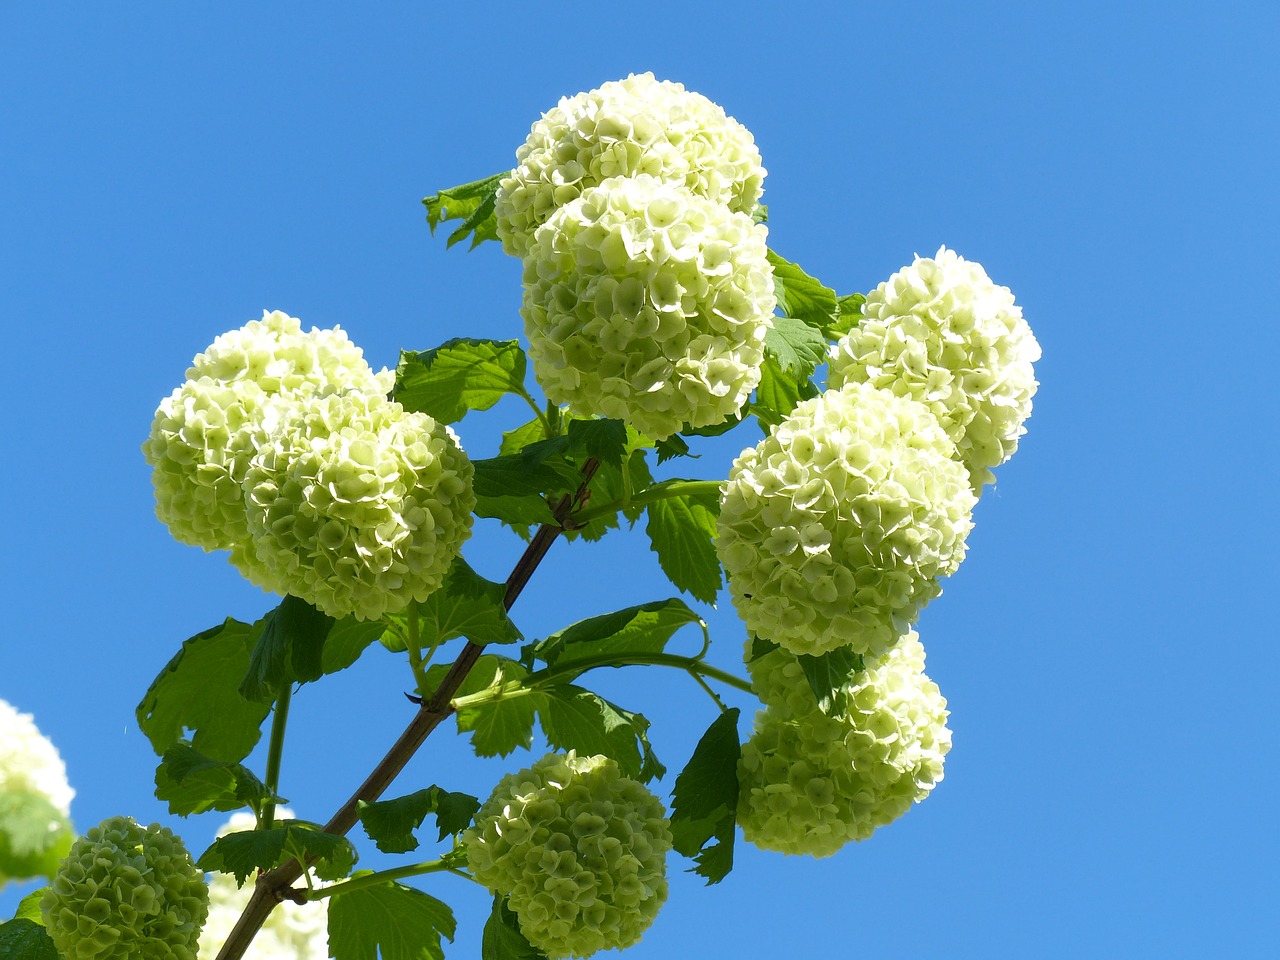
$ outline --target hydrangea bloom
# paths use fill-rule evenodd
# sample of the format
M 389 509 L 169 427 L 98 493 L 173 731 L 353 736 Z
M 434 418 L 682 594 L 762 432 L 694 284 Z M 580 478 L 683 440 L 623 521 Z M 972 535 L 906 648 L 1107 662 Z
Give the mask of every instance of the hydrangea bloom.
M 846 686 L 848 708 L 837 716 L 824 715 L 794 655 L 778 649 L 748 664 L 754 685 L 767 707 L 757 715 L 754 733 L 744 746 L 739 764 L 740 792 L 738 819 L 747 840 L 764 849 L 824 858 L 851 840 L 864 839 L 926 797 L 943 775 L 943 760 L 951 745 L 945 700 L 924 672 L 924 649 L 913 631 L 897 644 L 850 678 Z
M 327 960 L 329 955 L 327 929 L 328 899 L 302 904 L 284 900 L 269 916 L 254 938 L 250 956 L 256 960 Z M 208 919 L 200 937 L 198 955 L 203 960 L 213 960 L 226 941 L 248 902 L 252 892 L 252 884 L 237 887 L 235 877 L 229 874 L 215 873 L 209 881 L 210 901 Z M 256 821 L 252 814 L 242 812 L 233 815 L 219 831 L 218 836 L 253 829 Z M 285 808 L 279 808 L 276 815 L 281 819 L 290 819 L 294 815 Z
M 753 215 L 763 190 L 764 169 L 751 133 L 710 100 L 671 81 L 657 81 L 651 72 L 603 84 L 600 88 L 562 100 L 534 124 L 525 143 L 517 150 L 517 166 L 500 184 L 496 204 L 499 237 L 508 254 L 525 257 L 535 230 L 559 208 L 610 177 L 646 174 L 686 187 L 693 193 L 738 212 Z
M 323 395 L 345 389 L 386 395 L 395 375 L 386 371 L 375 373 L 341 329 L 301 331 L 301 321 L 277 311 L 217 338 L 187 371 L 188 380 L 158 406 L 143 453 L 152 470 L 158 515 L 178 541 L 211 550 L 235 549 L 248 539 L 241 485 L 249 462 L 263 437 L 271 435 L 277 427 L 279 398 Z M 244 562 L 252 565 L 251 553 Z
M 912 265 L 897 272 L 868 295 L 861 323 L 830 350 L 830 383 L 833 388 L 849 382 L 865 382 L 926 403 L 950 435 L 977 488 L 994 480 L 990 468 L 1006 461 L 1015 451 L 1037 387 L 1032 364 L 1041 357 L 1039 346 L 1008 288 L 994 284 L 979 264 L 968 262 L 943 246 L 932 259 L 917 257 Z
M 604 949 L 627 947 L 640 939 L 666 898 L 665 857 L 673 841 L 662 804 L 644 785 L 622 776 L 615 762 L 603 756 L 578 757 L 573 753 L 548 755 L 528 769 L 503 777 L 462 838 L 474 878 L 490 889 L 506 897 L 527 939 L 551 958 L 584 957 Z
M 921 404 L 866 385 L 853 384 L 799 404 L 758 446 L 744 451 L 736 460 L 723 490 L 716 547 L 727 574 L 733 601 L 749 630 L 798 654 L 819 654 L 843 645 L 863 654 L 878 655 L 898 641 L 923 605 L 941 592 L 937 579 L 954 572 L 963 558 L 975 500 L 962 464 L 952 458 L 955 449 L 933 415 Z
M 65 816 L 69 815 L 74 790 L 69 786 L 65 765 L 56 748 L 37 728 L 32 715 L 19 712 L 5 700 L 0 700 L 0 793 L 17 792 L 30 792 L 44 797 Z
M 156 824 L 144 828 L 128 817 L 108 818 L 75 843 L 40 903 L 47 931 L 63 957 L 73 960 L 195 960 L 197 940 L 208 910 L 208 888 L 181 841 L 171 831 Z
M 536 377 L 549 398 L 583 417 L 598 414 L 627 421 L 644 434 L 660 440 L 678 432 L 685 422 L 697 427 L 719 424 L 738 412 L 759 380 L 764 341 L 775 305 L 772 269 L 766 258 L 766 228 L 747 217 L 650 176 L 609 179 L 558 210 L 537 232 L 524 263 L 524 320 Z
M 473 468 L 450 430 L 424 413 L 411 413 L 379 394 L 348 392 L 314 397 L 288 404 L 281 413 L 278 431 L 264 439 L 248 467 L 243 483 L 254 563 L 240 568 L 252 580 L 258 568 L 265 569 L 271 587 L 304 599 L 331 616 L 373 619 L 425 598 L 436 589 L 470 531 L 475 500 L 471 485 Z

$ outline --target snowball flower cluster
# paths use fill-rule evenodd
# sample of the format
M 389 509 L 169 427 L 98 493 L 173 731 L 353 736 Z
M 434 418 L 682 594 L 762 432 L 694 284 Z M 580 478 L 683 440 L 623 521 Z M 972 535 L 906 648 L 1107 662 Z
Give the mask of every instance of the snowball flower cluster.
M 328 899 L 300 904 L 286 900 L 272 911 L 254 938 L 250 955 L 255 960 L 327 960 L 329 955 L 327 929 Z M 249 900 L 253 889 L 251 883 L 239 888 L 233 875 L 216 872 L 209 881 L 209 917 L 200 938 L 198 954 L 201 960 L 213 960 L 226 941 Z M 217 836 L 254 829 L 256 822 L 252 813 L 235 813 L 218 832 Z M 294 815 L 285 808 L 279 808 L 276 815 L 281 819 L 290 819 Z
M 912 265 L 897 272 L 868 295 L 860 324 L 830 350 L 831 387 L 851 382 L 865 382 L 923 402 L 936 415 L 956 445 L 958 455 L 970 471 L 975 489 L 994 480 L 989 468 L 1005 462 L 1015 451 L 1037 387 L 1032 364 L 1040 358 L 1040 348 L 1008 288 L 994 285 L 982 267 L 943 247 L 933 258 L 916 258 Z
M 387 397 L 394 375 L 372 370 L 340 329 L 302 332 L 300 321 L 276 311 L 218 338 L 188 369 L 188 380 L 159 406 L 143 453 L 152 467 L 158 514 L 178 540 L 210 550 L 229 549 L 231 561 L 249 580 L 269 591 L 296 595 L 333 616 L 377 617 L 431 594 L 471 530 L 472 468 L 449 429 L 423 413 L 409 413 Z
M 603 756 L 579 757 L 573 753 L 548 755 L 529 768 L 503 777 L 462 838 L 472 873 L 480 883 L 507 898 L 526 938 L 550 958 L 585 957 L 600 950 L 627 947 L 640 939 L 668 895 L 664 861 L 673 841 L 661 801 L 640 783 L 622 776 L 615 762 Z
M 866 385 L 851 384 L 802 403 L 759 444 L 738 456 L 723 489 L 716 550 L 727 572 L 732 599 L 749 630 L 798 654 L 819 654 L 844 645 L 861 654 L 878 655 L 898 641 L 923 605 L 941 592 L 937 579 L 954 572 L 963 558 L 975 499 L 949 437 L 924 405 Z
M 764 343 L 775 305 L 772 269 L 767 260 L 766 229 L 746 216 L 652 176 L 608 179 L 559 209 L 535 235 L 524 262 L 523 316 L 536 376 L 551 401 L 568 405 L 573 414 L 623 419 L 648 436 L 661 440 L 679 431 L 686 422 L 694 427 L 718 424 L 739 412 L 759 380 Z
M 157 823 L 144 828 L 128 817 L 114 817 L 104 821 L 75 842 L 40 904 L 48 934 L 66 960 L 195 960 L 197 940 L 208 910 L 208 888 L 180 839 Z
M 738 819 L 747 840 L 764 849 L 820 857 L 831 855 L 851 840 L 865 840 L 876 828 L 892 822 L 927 795 L 943 775 L 943 760 L 951 745 L 945 700 L 924 672 L 924 649 L 912 631 L 897 644 L 850 678 L 845 686 L 848 707 L 837 716 L 824 715 L 794 655 L 778 648 L 748 664 L 753 684 L 767 708 L 757 715 L 753 736 L 744 744 L 739 764 L 740 794 Z
M 534 124 L 525 143 L 517 151 L 517 167 L 501 182 L 496 201 L 497 232 L 508 254 L 525 257 L 536 229 L 561 207 L 608 178 L 647 175 L 684 187 L 695 195 L 751 216 L 757 206 L 766 172 L 750 132 L 711 100 L 672 81 L 657 81 L 651 72 L 603 84 L 600 88 L 564 99 Z
M 53 743 L 38 730 L 32 715 L 20 712 L 6 701 L 0 699 L 0 793 L 32 793 L 46 798 L 50 804 L 65 816 L 69 815 L 74 790 L 69 786 L 65 765 Z

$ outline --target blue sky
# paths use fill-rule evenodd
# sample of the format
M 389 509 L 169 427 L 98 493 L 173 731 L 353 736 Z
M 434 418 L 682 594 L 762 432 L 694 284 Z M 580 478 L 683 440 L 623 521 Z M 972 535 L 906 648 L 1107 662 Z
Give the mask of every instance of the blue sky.
M 33 714 L 68 762 L 80 829 L 116 813 L 172 824 L 201 850 L 218 822 L 174 823 L 151 794 L 152 753 L 132 723 L 134 705 L 181 640 L 231 615 L 251 621 L 273 604 L 218 557 L 176 544 L 155 519 L 141 445 L 155 406 L 214 335 L 278 308 L 317 326 L 342 325 L 377 366 L 454 336 L 518 336 L 519 265 L 491 243 L 469 255 L 428 234 L 419 203 L 426 193 L 508 168 L 531 123 L 560 97 L 645 69 L 709 95 L 753 131 L 766 162 L 771 245 L 841 291 L 868 290 L 901 265 L 946 243 L 1013 289 L 1045 352 L 1029 436 L 978 506 L 968 559 L 919 623 L 932 675 L 950 702 L 955 745 L 936 793 L 897 824 L 825 861 L 779 857 L 739 843 L 737 868 L 720 887 L 704 888 L 675 861 L 671 901 L 631 957 L 844 955 L 905 957 L 1264 956 L 1274 947 L 1277 879 L 1274 582 L 1277 576 L 1276 279 L 1280 152 L 1280 7 L 1262 3 L 919 3 L 488 6 L 470 15 L 416 4 L 12 5 L 0 10 L 0 304 L 9 513 L 0 561 L 8 616 L 0 641 L 0 697 Z M 323 821 L 405 722 L 406 667 L 373 650 L 357 667 L 296 697 L 283 785 L 300 815 Z M 557 547 L 514 613 L 528 637 L 597 612 L 670 595 L 641 536 L 614 545 Z M 685 681 L 633 672 L 598 677 L 599 691 L 651 716 L 658 752 L 677 769 L 711 718 L 711 704 Z M 436 780 L 483 795 L 509 764 L 470 762 L 452 734 L 432 739 L 400 783 L 404 792 Z M 461 927 L 449 957 L 476 957 L 487 896 L 448 876 L 425 887 L 454 905 Z M 500 580 L 520 551 L 513 537 L 485 527 L 465 550 L 477 569 Z M 709 618 L 720 664 L 738 661 L 742 631 L 725 597 Z M 467 450 L 488 456 L 513 409 L 462 423 Z M 722 476 L 735 449 L 718 447 L 686 472 Z M 1 917 L 27 887 L 0 892 Z

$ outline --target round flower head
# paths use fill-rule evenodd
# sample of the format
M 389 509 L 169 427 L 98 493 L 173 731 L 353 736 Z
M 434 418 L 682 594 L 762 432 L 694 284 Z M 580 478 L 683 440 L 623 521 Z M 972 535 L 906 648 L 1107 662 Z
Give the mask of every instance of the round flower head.
M 524 320 L 536 377 L 549 398 L 580 416 L 600 415 L 624 420 L 648 436 L 661 440 L 679 431 L 686 422 L 695 427 L 719 424 L 738 412 L 759 380 L 764 341 L 775 305 L 772 269 L 766 258 L 766 228 L 747 217 L 650 176 L 609 179 L 560 209 L 538 230 L 524 263 Z
M 246 470 L 244 486 L 254 561 L 240 568 L 253 581 L 260 568 L 267 574 L 264 586 L 302 598 L 333 617 L 376 618 L 429 596 L 437 587 L 470 531 L 475 500 L 471 485 L 473 468 L 449 429 L 423 413 L 410 413 L 381 395 L 352 392 L 298 400 L 283 408 L 277 432 L 265 439 Z
M 327 929 L 328 899 L 299 904 L 286 900 L 273 910 L 253 940 L 250 956 L 256 960 L 327 960 L 329 955 Z M 200 938 L 198 954 L 201 960 L 213 960 L 226 941 L 249 900 L 253 889 L 251 883 L 239 888 L 233 875 L 216 872 L 209 881 L 210 901 L 208 919 Z M 250 830 L 256 826 L 253 814 L 236 813 L 218 833 L 219 837 L 235 832 Z M 280 807 L 276 814 L 281 819 L 290 819 L 293 813 Z
M 665 857 L 673 841 L 661 801 L 643 785 L 621 775 L 615 762 L 603 756 L 577 757 L 572 751 L 565 755 L 551 753 L 528 769 L 503 777 L 462 838 L 472 873 L 481 884 L 506 897 L 526 938 L 550 958 L 584 957 L 603 949 L 624 948 L 638 941 L 666 898 Z
M 798 654 L 819 654 L 844 645 L 861 654 L 878 655 L 899 640 L 924 604 L 941 592 L 936 579 L 954 572 L 962 560 L 975 499 L 963 466 L 952 458 L 955 449 L 933 415 L 921 404 L 865 385 L 853 384 L 799 404 L 757 447 L 744 451 L 734 464 L 723 491 L 716 549 L 726 570 L 733 602 L 750 631 Z
M 75 842 L 40 904 L 48 934 L 66 960 L 195 960 L 198 937 L 208 911 L 208 888 L 180 839 L 157 823 L 144 828 L 127 816 L 107 819 Z
M 897 272 L 868 295 L 861 322 L 830 350 L 830 383 L 833 388 L 851 382 L 864 382 L 928 404 L 957 446 L 958 455 L 970 471 L 975 489 L 995 480 L 989 469 L 1006 461 L 1015 451 L 1037 387 L 1032 366 L 1042 352 L 1009 289 L 994 284 L 979 264 L 968 262 L 943 246 L 933 259 L 917 257 L 912 265 Z
M 740 788 L 738 818 L 746 839 L 764 849 L 823 857 L 832 854 L 849 841 L 866 839 L 877 828 L 893 821 L 926 796 L 943 776 L 943 760 L 951 745 L 946 706 L 937 686 L 924 673 L 924 649 L 914 631 L 849 679 L 843 691 L 847 706 L 835 716 L 824 715 L 794 655 L 779 649 L 749 664 L 752 681 L 767 707 L 756 717 L 755 732 L 743 747 L 739 768 Z
M 390 372 L 374 373 L 358 349 L 340 329 L 301 331 L 301 321 L 277 311 L 221 336 L 193 361 L 185 382 L 158 406 L 143 453 L 152 470 L 158 515 L 178 541 L 210 550 L 241 548 L 248 537 L 241 485 L 248 463 L 261 441 L 275 431 L 280 399 L 350 390 L 386 395 L 394 379 Z
M 32 793 L 46 798 L 51 805 L 65 816 L 69 815 L 74 790 L 69 786 L 65 765 L 56 748 L 37 728 L 32 715 L 19 712 L 5 700 L 0 700 L 0 794 L 15 792 Z
M 671 81 L 657 81 L 651 72 L 603 84 L 600 88 L 562 100 L 534 124 L 525 143 L 517 151 L 517 167 L 500 183 L 496 203 L 498 234 L 508 255 L 526 256 L 534 233 L 556 210 L 608 178 L 647 174 L 685 187 L 695 195 L 751 216 L 757 208 L 765 172 L 751 133 L 714 102 Z

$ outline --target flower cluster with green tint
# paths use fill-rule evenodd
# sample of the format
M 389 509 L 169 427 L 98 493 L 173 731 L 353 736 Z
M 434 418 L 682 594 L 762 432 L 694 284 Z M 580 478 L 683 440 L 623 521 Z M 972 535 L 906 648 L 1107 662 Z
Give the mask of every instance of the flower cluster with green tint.
M 767 260 L 766 228 L 720 204 L 698 197 L 682 186 L 644 175 L 606 180 L 559 209 L 536 233 L 525 260 L 523 315 L 536 377 L 552 402 L 567 404 L 574 415 L 623 419 L 648 436 L 661 440 L 679 431 L 685 423 L 695 427 L 718 425 L 739 412 L 759 380 L 764 344 L 775 305 L 772 269 Z
M 105 820 L 75 842 L 40 904 L 48 934 L 65 960 L 195 960 L 198 938 L 208 910 L 208 888 L 181 840 L 166 828 L 153 824 L 144 828 L 128 817 L 116 817 Z
M 0 698 L 0 794 L 14 792 L 34 793 L 47 799 L 50 805 L 65 815 L 69 815 L 71 801 L 75 794 L 68 782 L 65 765 L 58 751 L 51 741 L 40 732 L 31 714 L 22 713 Z
M 609 178 L 648 175 L 684 187 L 695 195 L 749 216 L 756 210 L 766 172 L 751 133 L 711 100 L 672 81 L 657 81 L 651 72 L 603 84 L 600 88 L 564 99 L 533 125 L 525 143 L 517 150 L 517 166 L 500 184 L 496 202 L 498 233 L 507 254 L 526 256 L 536 230 L 558 209 Z
M 747 840 L 766 850 L 820 857 L 831 855 L 851 840 L 863 840 L 925 798 L 943 775 L 943 760 L 951 745 L 945 700 L 924 672 L 924 648 L 912 631 L 895 646 L 866 664 L 866 669 L 850 676 L 841 694 L 848 706 L 833 715 L 824 714 L 795 656 L 778 648 L 748 663 L 754 687 L 766 707 L 757 716 L 753 734 L 743 746 L 739 765 L 740 793 L 738 819 Z
M 868 383 L 923 402 L 932 410 L 957 446 L 957 454 L 970 471 L 975 489 L 994 480 L 990 468 L 1005 462 L 1015 452 L 1037 388 L 1032 364 L 1040 358 L 1040 348 L 1008 288 L 995 285 L 982 267 L 943 247 L 933 258 L 916 258 L 913 264 L 898 271 L 867 296 L 862 321 L 830 350 L 830 383 L 833 388 L 852 382 Z
M 845 645 L 860 654 L 879 655 L 897 642 L 926 602 L 942 592 L 937 579 L 953 573 L 963 559 L 975 498 L 949 438 L 925 405 L 864 384 L 851 384 L 802 403 L 759 444 L 738 456 L 723 489 L 716 550 L 727 572 L 733 602 L 750 631 L 798 654 L 819 654 Z
M 474 499 L 471 489 L 472 467 L 449 430 L 424 413 L 411 413 L 386 398 L 394 377 L 386 371 L 375 373 L 340 329 L 302 332 L 300 322 L 277 311 L 219 338 L 192 363 L 186 383 L 160 405 L 143 451 L 153 471 L 158 514 L 178 540 L 212 550 L 229 549 L 231 562 L 252 582 L 272 592 L 297 596 L 335 617 L 377 618 L 433 593 L 470 531 Z
M 526 938 L 550 958 L 586 957 L 600 950 L 626 947 L 640 940 L 668 895 L 665 857 L 673 842 L 662 802 L 640 783 L 622 776 L 615 762 L 603 756 L 579 757 L 573 753 L 548 755 L 529 768 L 503 777 L 462 838 L 472 875 L 482 884 L 506 898 Z
M 327 960 L 329 954 L 327 929 L 328 899 L 299 904 L 286 899 L 271 912 L 254 938 L 250 954 L 255 960 Z M 239 887 L 231 874 L 215 873 L 209 880 L 209 917 L 200 938 L 198 955 L 202 960 L 213 960 L 228 938 L 249 900 L 253 889 L 252 883 Z M 217 836 L 254 829 L 256 822 L 252 813 L 235 813 L 218 832 Z M 290 819 L 294 815 L 286 808 L 277 808 L 278 819 Z

